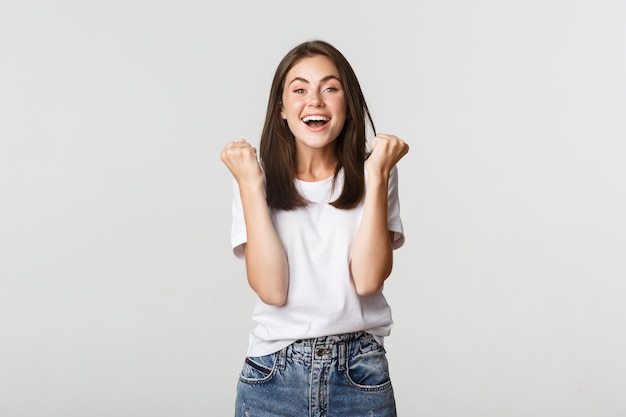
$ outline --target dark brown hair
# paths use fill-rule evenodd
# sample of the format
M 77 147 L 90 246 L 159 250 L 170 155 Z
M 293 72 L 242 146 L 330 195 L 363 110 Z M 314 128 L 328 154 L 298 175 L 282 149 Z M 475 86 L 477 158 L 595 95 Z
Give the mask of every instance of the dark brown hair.
M 335 180 L 342 167 L 344 171 L 344 184 L 340 196 L 330 204 L 339 209 L 349 209 L 357 206 L 365 193 L 364 162 L 367 156 L 366 123 L 367 121 L 375 135 L 375 129 L 359 83 L 355 73 L 343 54 L 330 44 L 319 39 L 299 44 L 286 54 L 277 67 L 271 87 L 268 103 L 266 117 L 260 141 L 260 158 L 266 177 L 266 196 L 269 207 L 286 210 L 307 206 L 309 202 L 297 191 L 294 181 L 296 158 L 296 148 L 294 138 L 285 120 L 281 117 L 282 97 L 286 75 L 301 59 L 320 55 L 329 58 L 338 69 L 347 105 L 346 122 L 335 142 L 335 149 L 338 160 L 335 172 Z

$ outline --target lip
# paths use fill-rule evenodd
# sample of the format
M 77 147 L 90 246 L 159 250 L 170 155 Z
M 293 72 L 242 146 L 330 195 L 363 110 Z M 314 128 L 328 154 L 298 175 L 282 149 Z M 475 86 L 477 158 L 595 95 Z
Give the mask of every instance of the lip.
M 331 118 L 331 116 L 327 114 L 321 113 L 308 113 L 299 118 L 302 120 L 306 118 L 307 117 L 316 117 L 314 116 L 322 117 L 326 118 L 330 120 Z
M 309 116 L 315 116 L 330 117 L 327 113 L 319 112 L 315 112 L 313 113 L 307 113 L 302 116 L 303 118 Z
M 311 114 L 306 114 L 300 118 L 300 120 L 304 125 L 308 131 L 313 132 L 320 132 L 326 129 L 330 124 L 331 119 L 333 119 L 329 115 L 321 113 L 309 113 Z M 306 117 L 311 117 L 314 116 L 318 116 L 323 117 L 327 119 L 326 123 L 322 126 L 316 127 L 311 126 L 303 121 Z

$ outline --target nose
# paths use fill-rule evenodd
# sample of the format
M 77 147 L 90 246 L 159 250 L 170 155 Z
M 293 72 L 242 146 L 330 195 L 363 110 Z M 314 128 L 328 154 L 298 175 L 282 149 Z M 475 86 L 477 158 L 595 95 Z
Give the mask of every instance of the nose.
M 319 93 L 319 92 L 314 91 L 310 93 L 309 100 L 309 106 L 314 107 L 318 107 L 322 106 L 323 102 Z

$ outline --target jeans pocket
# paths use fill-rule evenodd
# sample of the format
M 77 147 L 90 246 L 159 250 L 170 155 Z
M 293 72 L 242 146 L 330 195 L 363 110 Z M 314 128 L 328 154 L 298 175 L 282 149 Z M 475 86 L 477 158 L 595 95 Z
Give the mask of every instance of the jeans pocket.
M 347 380 L 350 385 L 363 391 L 381 391 L 391 388 L 391 383 L 385 350 L 379 346 L 379 348 L 355 356 L 349 359 L 346 374 Z
M 245 383 L 255 384 L 267 382 L 271 380 L 276 371 L 277 353 L 258 357 L 246 357 L 240 376 L 240 380 Z

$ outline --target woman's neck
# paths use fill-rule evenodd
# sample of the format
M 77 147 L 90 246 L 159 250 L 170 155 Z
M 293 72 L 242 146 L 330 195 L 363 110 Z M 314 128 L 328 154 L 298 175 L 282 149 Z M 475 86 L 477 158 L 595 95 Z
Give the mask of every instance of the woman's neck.
M 335 174 L 337 163 L 336 155 L 332 152 L 309 152 L 304 156 L 302 152 L 297 154 L 296 163 L 295 177 L 304 181 L 320 181 L 329 178 Z

